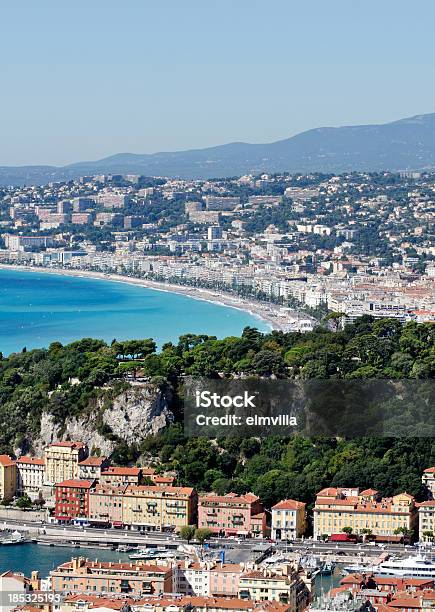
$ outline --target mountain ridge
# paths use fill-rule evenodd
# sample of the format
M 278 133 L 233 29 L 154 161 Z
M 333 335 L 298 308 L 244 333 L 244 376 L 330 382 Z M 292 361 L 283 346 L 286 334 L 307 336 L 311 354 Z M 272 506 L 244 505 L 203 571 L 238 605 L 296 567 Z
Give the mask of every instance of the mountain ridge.
M 93 161 L 82 161 L 59 167 L 46 165 L 0 166 L 0 185 L 36 184 L 73 179 L 85 174 L 137 174 L 197 179 L 215 178 L 262 172 L 326 172 L 337 173 L 349 171 L 412 170 L 426 170 L 435 168 L 435 113 L 411 116 L 388 123 L 314 128 L 271 143 L 255 143 L 235 142 L 203 148 L 142 154 L 134 153 L 118 153 Z

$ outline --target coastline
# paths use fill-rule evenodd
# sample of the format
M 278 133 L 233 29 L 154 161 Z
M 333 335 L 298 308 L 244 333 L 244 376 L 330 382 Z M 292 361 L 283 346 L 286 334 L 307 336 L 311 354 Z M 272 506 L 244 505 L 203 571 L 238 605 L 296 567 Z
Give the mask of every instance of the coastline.
M 113 273 L 107 273 L 77 269 L 51 268 L 43 267 L 0 263 L 0 269 L 6 269 L 64 276 L 68 276 L 123 283 L 142 287 L 153 290 L 179 294 L 194 299 L 207 302 L 229 308 L 233 308 L 247 313 L 260 320 L 271 330 L 279 330 L 284 331 L 289 323 L 288 318 L 283 315 L 278 305 L 258 302 L 207 289 L 166 283 Z

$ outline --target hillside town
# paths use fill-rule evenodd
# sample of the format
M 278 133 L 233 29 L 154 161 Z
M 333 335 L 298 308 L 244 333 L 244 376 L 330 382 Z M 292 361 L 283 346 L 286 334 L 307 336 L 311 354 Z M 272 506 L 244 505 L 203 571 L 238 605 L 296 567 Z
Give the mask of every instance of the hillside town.
M 353 487 L 329 487 L 318 492 L 312 510 L 299 500 L 284 499 L 267 509 L 259 497 L 251 493 L 219 495 L 213 492 L 198 492 L 177 482 L 177 474 L 160 474 L 151 466 L 118 467 L 109 458 L 90 454 L 86 445 L 78 441 L 58 441 L 46 447 L 42 457 L 24 456 L 14 459 L 6 455 L 0 455 L 0 495 L 2 503 L 1 517 L 8 510 L 24 516 L 28 526 L 34 510 L 40 525 L 71 526 L 101 531 L 101 543 L 105 542 L 108 533 L 164 534 L 177 544 L 181 554 L 132 547 L 131 561 L 107 562 L 77 557 L 54 568 L 47 578 L 41 578 L 36 570 L 29 578 L 9 570 L 0 576 L 0 592 L 13 592 L 21 606 L 2 601 L 3 610 L 45 611 L 114 610 L 128 612 L 186 610 L 300 612 L 307 609 L 401 611 L 430 609 L 435 599 L 434 579 L 428 566 L 426 575 L 408 578 L 379 575 L 374 571 L 349 571 L 322 601 L 312 602 L 315 579 L 320 570 L 312 566 L 308 556 L 288 555 L 278 545 L 313 541 L 337 546 L 356 546 L 357 541 L 377 546 L 402 545 L 416 540 L 430 545 L 435 535 L 435 467 L 425 468 L 421 479 L 427 500 L 418 502 L 406 492 L 385 498 L 378 490 Z M 221 546 L 230 538 L 251 543 L 252 554 L 258 541 L 260 553 L 246 561 L 226 561 L 224 552 L 216 557 L 209 546 L 214 542 Z M 384 552 L 377 563 L 384 562 L 389 556 Z M 59 545 L 63 537 L 60 532 L 55 537 Z
M 403 321 L 429 322 L 435 319 L 433 222 L 435 195 L 435 175 L 415 172 L 393 173 L 355 173 L 339 175 L 311 175 L 267 174 L 215 180 L 182 180 L 126 175 L 85 176 L 68 182 L 0 189 L 0 263 L 42 267 L 57 270 L 120 275 L 155 283 L 215 300 L 230 298 L 230 304 L 253 310 L 273 327 L 287 331 L 311 330 L 319 319 L 329 311 L 340 313 L 342 326 L 367 313 L 378 319 L 386 316 Z
M 421 473 L 421 495 L 412 495 L 402 486 L 384 491 L 371 480 L 362 486 L 355 477 L 345 486 L 311 487 L 309 503 L 295 494 L 286 499 L 282 493 L 271 502 L 253 488 L 216 490 L 212 484 L 223 485 L 220 471 L 209 470 L 214 479 L 208 488 L 194 485 L 176 469 L 162 469 L 160 461 L 130 460 L 121 463 L 78 440 L 57 440 L 34 455 L 8 450 L 0 456 L 0 544 L 60 546 L 90 546 L 98 549 L 94 561 L 81 552 L 41 577 L 36 568 L 29 576 L 10 570 L 0 575 L 0 593 L 13 593 L 16 600 L 0 600 L 0 611 L 53 612 L 105 611 L 134 612 L 292 612 L 334 610 L 389 611 L 430 610 L 435 606 L 435 574 L 432 563 L 415 556 L 415 544 L 431 551 L 435 534 L 435 468 L 428 466 Z M 397 174 L 387 172 L 334 175 L 267 174 L 206 181 L 186 181 L 130 175 L 91 176 L 48 185 L 1 188 L 0 193 L 0 264 L 79 275 L 91 275 L 159 287 L 249 310 L 280 331 L 310 332 L 331 312 L 331 334 L 368 314 L 374 319 L 395 319 L 397 323 L 427 323 L 435 321 L 433 222 L 435 194 L 435 175 L 412 172 Z M 98 560 L 99 549 L 129 555 L 129 560 Z M 7 375 L 6 385 L 23 383 L 22 368 Z M 322 579 L 333 575 L 335 580 L 323 590 Z M 68 389 L 79 385 L 79 378 L 68 378 Z M 55 398 L 62 385 L 48 393 Z M 104 385 L 106 376 L 92 385 Z
M 406 492 L 385 499 L 378 490 L 370 489 L 361 490 L 358 486 L 347 488 L 325 488 L 317 493 L 312 515 L 307 517 L 306 503 L 290 499 L 281 500 L 270 508 L 265 508 L 260 498 L 252 493 L 219 495 L 213 492 L 198 492 L 193 488 L 176 483 L 177 474 L 158 474 L 155 468 L 142 466 L 126 467 L 113 465 L 108 457 L 90 455 L 86 445 L 78 441 L 58 441 L 45 448 L 43 457 L 24 456 L 14 459 L 7 455 L 0 455 L 0 496 L 3 505 L 11 504 L 18 508 L 30 508 L 32 504 L 45 509 L 47 522 L 58 524 L 72 523 L 153 532 L 179 533 L 182 528 L 194 525 L 220 537 L 236 536 L 246 538 L 271 538 L 275 541 L 291 541 L 309 535 L 311 524 L 313 538 L 320 540 L 339 534 L 351 534 L 378 541 L 395 541 L 410 540 L 431 541 L 435 533 L 435 467 L 428 467 L 422 475 L 422 484 L 427 499 L 419 503 Z

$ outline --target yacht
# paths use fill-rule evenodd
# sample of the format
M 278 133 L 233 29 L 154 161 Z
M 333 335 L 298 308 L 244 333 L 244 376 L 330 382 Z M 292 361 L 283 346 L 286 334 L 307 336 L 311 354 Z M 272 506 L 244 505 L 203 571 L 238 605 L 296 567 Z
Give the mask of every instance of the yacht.
M 127 553 L 132 551 L 135 550 L 133 546 L 125 545 L 119 545 L 116 550 L 118 552 Z
M 151 559 L 155 558 L 155 554 L 153 551 L 149 551 L 145 548 L 143 549 L 138 549 L 137 552 L 133 553 L 129 555 L 129 559 L 134 560 L 144 560 Z
M 14 531 L 9 535 L 5 538 L 0 540 L 1 545 L 10 545 L 23 543 L 25 539 L 24 538 L 22 534 L 18 531 Z
M 375 565 L 367 565 L 357 564 L 344 567 L 345 573 L 370 573 L 382 576 L 390 576 L 412 578 L 422 578 L 435 579 L 435 562 L 422 556 L 416 556 L 403 559 L 389 559 Z
M 132 560 L 148 560 L 162 558 L 172 557 L 174 555 L 168 551 L 164 548 L 149 549 L 145 548 L 141 548 L 136 552 L 128 556 Z

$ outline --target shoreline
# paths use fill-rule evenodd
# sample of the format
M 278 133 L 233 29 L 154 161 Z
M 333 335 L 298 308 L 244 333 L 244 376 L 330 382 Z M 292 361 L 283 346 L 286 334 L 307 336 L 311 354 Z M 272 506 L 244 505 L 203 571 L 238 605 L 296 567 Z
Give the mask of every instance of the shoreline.
M 212 290 L 181 285 L 177 285 L 119 274 L 76 269 L 52 268 L 0 263 L 0 269 L 7 269 L 19 271 L 26 271 L 35 273 L 39 272 L 47 274 L 85 278 L 123 283 L 142 287 L 152 290 L 178 294 L 183 296 L 228 308 L 232 308 L 247 313 L 263 322 L 271 330 L 284 331 L 289 321 L 280 311 L 281 307 L 277 305 L 253 301 L 223 293 L 219 293 Z

